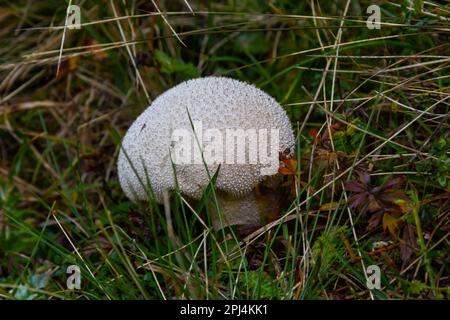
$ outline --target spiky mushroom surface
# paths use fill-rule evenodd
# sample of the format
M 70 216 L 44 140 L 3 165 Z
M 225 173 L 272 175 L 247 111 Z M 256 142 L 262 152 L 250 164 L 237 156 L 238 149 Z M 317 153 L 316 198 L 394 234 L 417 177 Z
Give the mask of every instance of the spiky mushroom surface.
M 208 185 L 211 177 L 220 167 L 216 182 L 216 189 L 226 196 L 223 202 L 224 225 L 239 224 L 239 216 L 248 216 L 241 220 L 246 222 L 259 220 L 257 204 L 249 194 L 265 177 L 261 170 L 268 164 L 250 161 L 250 153 L 259 152 L 246 140 L 246 148 L 245 163 L 237 163 L 227 158 L 226 152 L 229 147 L 228 130 L 240 129 L 260 131 L 266 129 L 269 135 L 271 129 L 278 129 L 279 144 L 275 154 L 278 160 L 278 152 L 291 148 L 294 144 L 294 136 L 291 124 L 284 110 L 274 99 L 259 89 L 246 83 L 225 77 L 206 77 L 186 81 L 161 94 L 136 120 L 128 130 L 123 140 L 118 160 L 118 173 L 121 186 L 128 198 L 134 201 L 148 200 L 147 186 L 148 181 L 158 203 L 163 203 L 163 190 L 172 190 L 176 189 L 175 171 L 178 185 L 182 194 L 198 200 Z M 174 163 L 171 151 L 177 145 L 173 138 L 173 131 L 182 129 L 194 134 L 193 155 L 199 142 L 205 154 L 208 146 L 223 147 L 223 161 L 218 160 L 217 153 L 211 156 L 217 160 L 205 162 L 201 159 L 200 163 Z M 224 139 L 202 139 L 202 133 L 212 129 L 223 135 Z M 192 128 L 196 124 L 200 124 L 201 128 Z M 268 156 L 275 156 L 268 149 Z M 243 211 L 236 214 L 240 207 Z M 233 203 L 231 199 L 239 204 Z

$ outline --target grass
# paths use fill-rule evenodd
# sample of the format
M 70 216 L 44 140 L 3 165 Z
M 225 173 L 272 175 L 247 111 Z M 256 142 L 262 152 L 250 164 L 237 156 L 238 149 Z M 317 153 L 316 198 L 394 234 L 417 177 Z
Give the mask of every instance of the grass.
M 80 30 L 63 28 L 68 2 L 5 1 L 0 4 L 0 275 L 0 299 L 449 299 L 449 232 L 450 168 L 448 41 L 450 8 L 437 1 L 377 1 L 381 8 L 381 29 L 369 30 L 366 25 L 368 1 L 180 1 L 70 1 L 81 8 L 82 25 Z M 295 157 L 282 160 L 292 171 L 278 177 L 284 182 L 276 187 L 260 187 L 260 202 L 280 204 L 265 217 L 265 226 L 245 232 L 231 229 L 215 232 L 210 227 L 207 200 L 214 197 L 213 181 L 200 202 L 192 203 L 175 189 L 164 207 L 155 202 L 149 189 L 149 203 L 134 204 L 125 197 L 117 181 L 116 164 L 121 139 L 134 119 L 161 93 L 183 80 L 207 75 L 223 75 L 253 83 L 279 101 L 287 111 L 297 135 Z M 66 269 L 78 264 L 82 275 L 80 290 L 68 290 Z M 373 264 L 381 268 L 381 289 L 368 289 L 366 269 Z

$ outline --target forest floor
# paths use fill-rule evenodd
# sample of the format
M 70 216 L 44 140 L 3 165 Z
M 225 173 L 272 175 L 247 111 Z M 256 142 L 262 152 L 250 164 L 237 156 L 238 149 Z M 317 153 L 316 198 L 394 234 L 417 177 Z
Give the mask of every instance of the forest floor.
M 0 299 L 412 299 L 449 299 L 449 235 L 450 231 L 449 44 L 450 7 L 436 1 L 319 1 L 199 0 L 155 1 L 139 0 L 5 1 L 0 2 Z M 281 157 L 283 184 L 276 190 L 265 190 L 267 199 L 276 194 L 282 205 L 265 218 L 266 226 L 243 233 L 231 230 L 216 232 L 198 220 L 206 215 L 201 205 L 191 208 L 176 191 L 171 198 L 172 223 L 168 224 L 162 207 L 156 203 L 136 204 L 126 198 L 118 183 L 116 165 L 122 137 L 135 118 L 161 93 L 186 79 L 211 75 L 230 77 L 251 83 L 274 97 L 288 113 L 298 139 L 294 157 Z M 81 28 L 65 28 L 66 10 L 71 3 L 80 9 Z M 80 289 L 71 289 L 70 283 L 79 268 L 81 275 Z M 380 11 L 380 24 L 375 26 L 377 7 Z

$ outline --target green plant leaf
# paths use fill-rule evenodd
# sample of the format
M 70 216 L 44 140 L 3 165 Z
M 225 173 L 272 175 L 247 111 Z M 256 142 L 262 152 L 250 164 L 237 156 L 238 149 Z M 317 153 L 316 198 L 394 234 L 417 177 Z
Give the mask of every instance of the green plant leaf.
M 181 78 L 186 79 L 195 78 L 200 76 L 200 72 L 198 70 L 194 65 L 190 63 L 186 63 L 179 59 L 173 58 L 169 56 L 165 53 L 159 50 L 155 50 L 154 54 L 156 59 L 159 63 L 161 65 L 161 69 L 160 69 L 162 73 L 171 74 L 178 74 Z

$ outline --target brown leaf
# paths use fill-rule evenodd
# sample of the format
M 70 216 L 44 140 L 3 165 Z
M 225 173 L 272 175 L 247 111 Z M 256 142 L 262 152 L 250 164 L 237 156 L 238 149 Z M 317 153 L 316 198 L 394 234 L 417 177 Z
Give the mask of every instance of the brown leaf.
M 400 217 L 406 213 L 410 212 L 412 207 L 411 201 L 404 191 L 393 188 L 400 186 L 403 180 L 401 177 L 390 180 L 380 186 L 372 187 L 370 176 L 365 168 L 357 169 L 358 180 L 345 183 L 345 190 L 352 192 L 348 202 L 351 209 L 367 210 L 369 213 L 384 212 L 387 216 L 383 217 L 383 227 L 393 233 L 398 229 L 398 223 L 393 223 Z M 378 225 L 378 218 L 372 218 L 373 220 L 369 221 L 370 224 L 369 229 Z
M 282 160 L 282 166 L 280 166 L 279 171 L 280 174 L 287 175 L 297 175 L 297 173 L 298 163 L 296 159 L 290 158 L 292 159 L 286 159 Z
M 350 181 L 345 183 L 345 190 L 351 192 L 356 192 L 358 193 L 366 191 L 366 189 L 364 185 L 356 181 Z
M 380 203 L 377 200 L 374 195 L 370 194 L 368 198 L 368 211 L 371 212 L 375 212 L 381 209 Z
M 382 212 L 378 212 L 374 214 L 370 217 L 370 218 L 368 222 L 368 229 L 371 230 L 375 229 L 380 223 L 382 219 L 383 214 Z
M 402 183 L 403 181 L 403 177 L 398 177 L 393 179 L 392 179 L 383 184 L 383 186 L 382 186 L 384 190 L 391 189 L 399 187 Z
M 64 60 L 61 61 L 59 69 L 57 75 L 58 78 L 61 78 L 70 73 L 72 73 L 76 71 L 78 67 L 79 56 L 75 56 L 73 57 L 69 57 L 68 59 Z
M 353 195 L 348 199 L 350 209 L 360 209 L 360 210 L 364 207 L 367 202 L 367 198 L 358 193 L 358 194 Z
M 108 56 L 106 52 L 104 51 L 104 47 L 102 47 L 96 39 L 92 38 L 91 38 L 87 40 L 88 51 L 93 55 L 95 59 L 99 60 L 103 60 L 107 58 Z
M 370 187 L 370 175 L 366 172 L 368 171 L 357 171 L 357 173 L 362 184 L 368 187 Z
M 402 268 L 408 264 L 415 249 L 417 249 L 417 240 L 415 232 L 415 228 L 414 226 L 410 224 L 406 224 L 403 230 L 402 240 L 400 246 L 400 256 L 403 263 L 402 264 Z
M 396 218 L 389 214 L 385 213 L 383 216 L 383 230 L 384 230 L 388 229 L 391 234 L 394 235 L 395 235 L 395 233 L 398 228 L 399 222 L 400 222 L 399 219 Z
M 399 207 L 401 212 L 404 214 L 411 212 L 413 210 L 414 206 L 411 202 L 403 200 L 404 199 L 397 199 L 395 202 L 395 204 Z
M 296 187 L 298 183 L 303 186 L 307 185 L 303 182 L 298 182 L 298 175 L 304 174 L 303 173 L 303 171 L 298 172 L 298 163 L 296 159 L 290 158 L 288 159 L 282 159 L 280 168 L 279 168 L 278 172 L 283 175 L 288 176 L 288 181 L 282 184 L 282 186 L 289 186 L 290 188 L 290 192 L 291 196 L 295 197 L 296 195 Z
M 280 174 L 285 175 L 290 175 L 292 174 L 291 170 L 285 167 L 280 167 L 278 171 Z

